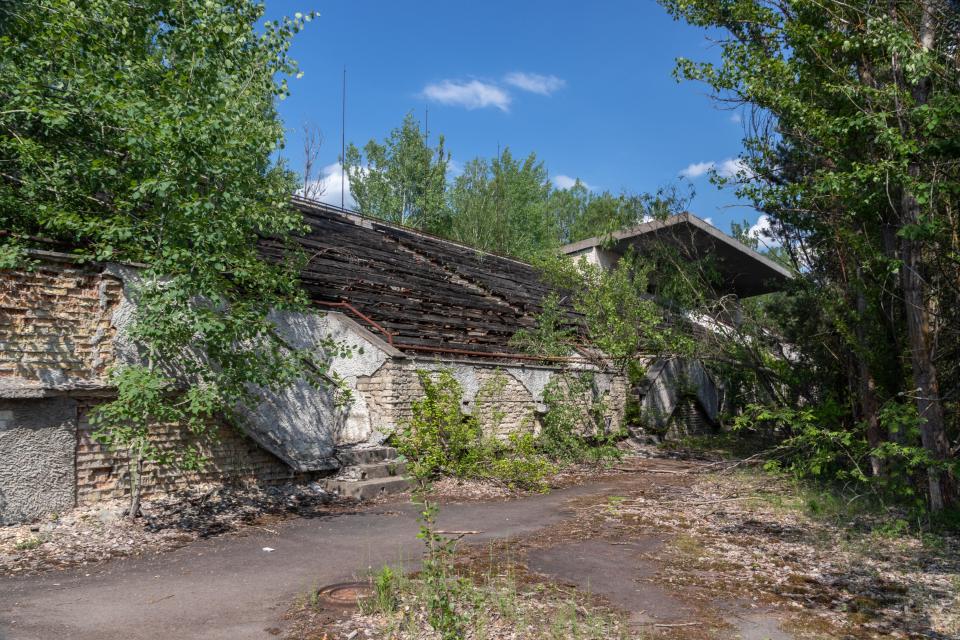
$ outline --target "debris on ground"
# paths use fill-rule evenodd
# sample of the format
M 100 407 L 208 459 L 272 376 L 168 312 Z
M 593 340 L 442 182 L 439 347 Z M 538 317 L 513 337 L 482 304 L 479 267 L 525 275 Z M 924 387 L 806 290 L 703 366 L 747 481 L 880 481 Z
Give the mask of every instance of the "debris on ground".
M 857 638 L 960 638 L 960 538 L 952 535 L 910 534 L 895 512 L 854 511 L 843 505 L 833 511 L 786 478 L 760 472 L 698 464 L 685 470 L 659 469 L 684 474 L 671 488 L 653 493 L 642 486 L 605 503 L 596 503 L 578 511 L 581 536 L 588 531 L 603 539 L 626 540 L 653 533 L 672 536 L 670 550 L 655 557 L 661 568 L 655 580 L 708 607 L 715 600 L 737 598 L 762 603 L 782 611 L 797 636 Z
M 512 563 L 519 575 L 532 576 L 516 590 L 537 601 L 528 589 L 533 582 L 564 589 L 603 611 L 619 612 L 629 637 L 680 640 L 716 640 L 740 637 L 865 640 L 896 639 L 954 640 L 960 637 L 960 537 L 952 534 L 915 534 L 896 510 L 859 509 L 844 501 L 830 503 L 830 496 L 798 484 L 784 476 L 762 473 L 750 459 L 731 461 L 673 451 L 666 455 L 647 449 L 605 469 L 611 489 L 607 495 L 583 495 L 566 502 L 567 519 L 530 534 L 480 545 L 463 545 L 458 551 L 458 565 L 489 567 Z M 322 610 L 302 603 L 291 612 L 290 638 L 339 640 L 346 637 L 433 640 L 428 623 L 405 616 Z M 490 623 L 485 638 L 519 640 L 566 636 Z M 485 483 L 440 484 L 441 493 L 482 498 L 505 497 Z M 597 545 L 604 546 L 623 570 L 611 570 L 597 560 Z M 601 572 L 582 576 L 584 553 Z M 554 610 L 541 610 L 541 617 L 557 616 Z M 637 599 L 653 606 L 647 611 Z
M 291 516 L 309 516 L 355 508 L 356 502 L 340 499 L 323 489 L 318 483 L 302 484 L 289 483 L 275 486 L 251 487 L 200 486 L 189 490 L 143 500 L 141 507 L 142 516 L 132 521 L 125 517 L 128 501 L 105 501 L 73 509 L 63 514 L 53 514 L 46 521 L 0 527 L 0 575 L 21 575 L 50 570 L 98 564 L 113 558 L 153 554 L 178 548 L 195 540 L 252 529 L 271 531 L 269 524 Z

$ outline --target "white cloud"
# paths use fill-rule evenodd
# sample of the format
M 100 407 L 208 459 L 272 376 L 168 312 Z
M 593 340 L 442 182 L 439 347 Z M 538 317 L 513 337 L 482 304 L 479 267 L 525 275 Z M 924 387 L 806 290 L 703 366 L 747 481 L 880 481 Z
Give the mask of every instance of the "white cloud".
M 714 171 L 720 178 L 732 178 L 742 174 L 747 178 L 753 177 L 753 173 L 742 159 L 738 158 L 728 158 L 719 162 L 711 161 L 692 163 L 679 172 L 679 176 L 685 178 L 694 179 Z
M 553 176 L 552 181 L 554 186 L 559 189 L 570 189 L 575 185 L 578 179 L 565 175 L 561 174 L 559 175 Z M 589 190 L 593 190 L 592 186 L 582 180 L 579 180 L 582 186 Z
M 748 231 L 749 236 L 757 239 L 761 245 L 770 248 L 780 246 L 780 241 L 774 236 L 769 216 L 765 214 L 761 214 L 755 224 Z
M 521 90 L 547 96 L 562 88 L 566 85 L 566 81 L 554 75 L 543 75 L 534 73 L 520 72 L 514 72 L 507 74 L 504 78 L 504 82 Z
M 708 218 L 704 218 L 704 222 L 712 226 L 715 226 L 711 217 L 706 217 Z
M 345 208 L 355 208 L 356 204 L 350 191 L 349 178 L 345 173 L 341 182 L 341 167 L 339 163 L 333 163 L 322 168 L 320 176 L 309 185 L 309 189 L 298 189 L 298 195 L 307 195 L 312 198 L 331 205 L 340 206 L 341 202 L 341 185 L 343 185 L 343 200 Z
M 423 96 L 428 99 L 443 104 L 473 109 L 493 107 L 505 112 L 509 110 L 511 98 L 508 92 L 495 85 L 482 82 L 478 80 L 464 81 L 444 80 L 438 83 L 428 84 L 423 90 Z
M 447 164 L 447 175 L 454 178 L 463 174 L 464 170 L 463 164 L 451 158 Z
M 691 179 L 699 177 L 707 173 L 714 168 L 715 163 L 711 161 L 707 162 L 693 163 L 689 165 L 679 173 L 680 177 Z
M 748 179 L 753 177 L 753 173 L 743 160 L 739 158 L 729 158 L 720 162 L 716 169 L 719 176 L 725 178 L 735 177 L 742 174 Z

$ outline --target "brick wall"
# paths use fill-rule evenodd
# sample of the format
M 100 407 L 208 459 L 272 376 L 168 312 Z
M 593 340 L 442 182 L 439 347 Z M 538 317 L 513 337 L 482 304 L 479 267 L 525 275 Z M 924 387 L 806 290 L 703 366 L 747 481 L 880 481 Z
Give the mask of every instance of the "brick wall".
M 170 466 L 162 467 L 149 463 L 144 466 L 143 491 L 145 496 L 172 491 L 203 483 L 250 484 L 268 485 L 307 479 L 307 475 L 294 472 L 285 463 L 229 425 L 217 424 L 212 431 L 214 438 L 201 444 L 201 451 L 209 459 L 202 469 L 195 471 L 182 471 Z M 79 504 L 88 504 L 104 499 L 119 498 L 129 494 L 128 457 L 125 452 L 113 453 L 93 438 L 89 417 L 90 411 L 96 404 L 96 400 L 82 400 L 78 409 L 76 461 L 77 500 Z M 159 425 L 152 430 L 152 441 L 162 447 L 169 448 L 196 443 L 187 430 L 171 425 Z
M 115 331 L 111 324 L 112 314 L 121 297 L 122 286 L 119 280 L 93 267 L 58 261 L 44 261 L 32 270 L 0 271 L 0 378 L 61 383 L 69 381 L 94 381 L 103 378 L 112 360 L 112 341 Z

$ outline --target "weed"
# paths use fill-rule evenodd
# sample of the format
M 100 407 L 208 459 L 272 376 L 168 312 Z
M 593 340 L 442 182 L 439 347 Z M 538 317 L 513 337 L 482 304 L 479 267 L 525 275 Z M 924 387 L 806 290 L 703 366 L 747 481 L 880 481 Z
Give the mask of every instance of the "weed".
M 700 540 L 690 535 L 684 534 L 679 534 L 673 541 L 674 547 L 684 556 L 692 560 L 696 561 L 706 555 L 706 550 Z
M 900 538 L 909 533 L 910 527 L 910 523 L 902 518 L 898 518 L 891 521 L 885 522 L 881 524 L 873 529 L 873 534 L 878 537 L 890 539 Z
M 542 419 L 542 429 L 537 446 L 546 457 L 559 462 L 569 462 L 599 461 L 607 459 L 619 459 L 620 453 L 615 444 L 623 435 L 621 431 L 609 432 L 606 423 L 607 407 L 600 397 L 594 376 L 588 372 L 574 375 L 565 374 L 554 377 L 543 390 L 543 402 L 548 408 Z
M 478 392 L 478 415 L 468 415 L 463 412 L 462 387 L 449 370 L 418 372 L 425 395 L 412 403 L 412 418 L 392 435 L 395 446 L 410 464 L 408 469 L 416 477 L 432 478 L 442 475 L 496 480 L 514 488 L 543 490 L 547 488 L 545 478 L 555 471 L 555 467 L 537 451 L 535 437 L 528 433 L 512 433 L 505 443 L 483 433 L 482 421 L 498 424 L 505 414 L 496 406 L 486 411 L 480 410 L 493 402 L 505 384 L 505 377 L 496 376 Z
M 18 542 L 14 545 L 14 549 L 18 551 L 23 551 L 30 550 L 38 548 L 42 543 L 43 545 L 44 540 L 38 537 L 33 537 Z
M 624 496 L 609 496 L 607 499 L 607 513 L 611 515 L 616 515 L 620 506 L 626 499 Z
M 403 587 L 403 574 L 401 570 L 395 570 L 388 566 L 385 566 L 373 576 L 373 595 L 368 598 L 364 598 L 359 601 L 360 610 L 365 613 L 377 613 L 390 614 L 395 612 L 398 608 Z

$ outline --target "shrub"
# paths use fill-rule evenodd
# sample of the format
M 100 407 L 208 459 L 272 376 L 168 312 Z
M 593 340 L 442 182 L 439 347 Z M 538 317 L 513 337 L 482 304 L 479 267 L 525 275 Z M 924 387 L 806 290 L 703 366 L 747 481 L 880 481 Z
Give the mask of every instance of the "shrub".
M 927 511 L 923 486 L 929 468 L 940 466 L 948 469 L 948 463 L 934 461 L 923 447 L 911 443 L 918 442 L 920 421 L 915 405 L 891 400 L 880 409 L 879 418 L 881 430 L 892 435 L 891 439 L 874 448 L 869 446 L 863 433 L 865 424 L 849 424 L 843 420 L 844 410 L 829 402 L 797 408 L 750 404 L 734 421 L 734 431 L 774 431 L 780 440 L 765 468 L 771 471 L 788 471 L 798 477 L 839 484 L 856 492 L 867 491 L 880 503 L 889 498 L 920 513 Z M 876 476 L 871 474 L 871 457 L 879 461 L 883 472 Z
M 543 397 L 547 410 L 542 419 L 542 428 L 537 445 L 538 450 L 551 460 L 569 463 L 600 460 L 608 458 L 619 458 L 619 451 L 614 444 L 622 435 L 621 431 L 609 432 L 605 423 L 606 406 L 597 396 L 594 376 L 590 372 L 557 376 L 548 383 L 544 390 Z
M 419 478 L 432 478 L 442 475 L 465 478 L 491 479 L 502 482 L 513 488 L 535 489 L 542 490 L 546 488 L 545 477 L 554 471 L 553 466 L 537 452 L 533 444 L 533 436 L 528 434 L 512 434 L 505 443 L 484 434 L 479 416 L 464 414 L 462 407 L 462 386 L 447 369 L 434 372 L 420 370 L 418 374 L 425 395 L 412 403 L 412 418 L 392 435 L 393 443 L 409 462 L 411 473 Z M 493 395 L 487 390 L 481 390 L 477 398 Z M 495 407 L 492 415 L 503 415 Z

